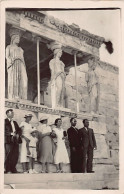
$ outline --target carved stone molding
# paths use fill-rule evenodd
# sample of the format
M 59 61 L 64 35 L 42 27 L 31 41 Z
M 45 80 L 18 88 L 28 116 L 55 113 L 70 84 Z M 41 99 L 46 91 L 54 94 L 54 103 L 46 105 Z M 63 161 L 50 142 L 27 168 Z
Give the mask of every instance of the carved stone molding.
M 38 113 L 39 112 L 49 114 L 59 115 L 64 116 L 73 117 L 77 117 L 77 114 L 74 112 L 68 111 L 68 108 L 66 112 L 66 110 L 62 110 L 49 108 L 45 106 L 41 106 L 41 105 L 39 106 L 35 104 L 31 103 L 18 102 L 13 100 L 14 101 L 6 99 L 5 100 L 5 107 L 9 108 L 13 108 L 17 109 L 30 111 Z
M 119 72 L 119 68 L 116 66 L 114 66 L 108 63 L 100 61 L 98 64 L 101 68 L 107 71 L 108 71 L 118 74 Z
M 54 25 L 58 30 L 62 32 L 78 38 L 83 41 L 84 41 L 88 44 L 93 46 L 97 48 L 101 48 L 100 47 L 104 40 L 104 38 L 102 37 L 97 36 L 92 34 L 85 30 L 80 30 L 80 28 L 77 28 L 73 25 L 68 25 L 68 24 L 64 22 L 54 18 L 55 17 L 48 17 L 47 15 L 47 20 L 49 20 L 50 24 Z M 48 25 L 48 22 L 45 24 Z
M 87 113 L 79 113 L 73 112 L 68 109 L 66 111 L 66 108 L 60 109 L 55 109 L 49 108 L 45 106 L 39 105 L 41 106 L 35 105 L 37 104 L 29 103 L 28 100 L 26 104 L 26 102 L 20 102 L 12 100 L 5 99 L 5 107 L 10 108 L 18 109 L 22 110 L 31 111 L 36 113 L 40 112 L 38 113 L 43 113 L 56 115 L 60 115 L 66 117 L 75 117 L 79 119 L 84 119 L 86 118 L 90 120 L 90 121 L 92 120 L 96 120 L 97 122 L 99 115 L 96 114 L 94 115 Z
M 88 44 L 97 48 L 100 48 L 101 44 L 106 40 L 103 37 L 97 36 L 88 32 L 88 31 L 82 29 L 82 31 L 77 25 L 71 24 L 73 25 L 69 25 L 63 21 L 60 20 L 50 16 L 48 16 L 44 13 L 39 12 L 35 11 L 32 11 L 24 10 L 22 11 L 14 11 L 17 13 L 21 14 L 25 17 L 27 17 L 33 20 L 35 20 L 40 23 L 46 25 L 46 26 L 51 28 L 53 25 L 53 29 L 58 31 L 69 35 L 72 36 L 76 37 L 82 41 L 84 41 Z

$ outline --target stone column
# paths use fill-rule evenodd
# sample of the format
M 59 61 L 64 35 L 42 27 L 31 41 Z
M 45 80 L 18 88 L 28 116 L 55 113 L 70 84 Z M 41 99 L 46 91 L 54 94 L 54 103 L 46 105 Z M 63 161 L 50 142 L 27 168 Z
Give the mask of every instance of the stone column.
M 64 70 L 65 66 L 65 65 L 60 59 L 62 55 L 62 44 L 58 42 L 54 41 L 49 46 L 49 48 L 53 51 L 54 55 L 53 59 L 49 62 L 49 65 L 51 73 L 51 79 L 50 83 L 51 89 L 51 94 L 52 108 L 60 108 L 64 107 L 65 89 L 65 81 L 66 75 Z
M 87 83 L 87 87 L 90 100 L 90 105 L 89 112 L 93 114 L 95 113 L 98 114 L 99 110 L 99 104 L 100 92 L 100 88 L 99 79 L 97 73 L 95 71 L 97 64 L 97 60 L 99 59 L 97 59 L 93 56 L 92 55 L 90 59 L 89 57 L 88 64 L 88 66 L 89 68 L 85 78 Z
M 6 58 L 7 64 L 8 82 L 8 99 L 22 99 L 27 100 L 27 91 L 28 81 L 26 69 L 24 58 L 24 52 L 22 48 L 19 45 L 21 34 L 21 33 L 20 29 L 13 27 L 12 27 L 9 32 L 11 39 L 10 46 L 9 44 L 6 48 Z

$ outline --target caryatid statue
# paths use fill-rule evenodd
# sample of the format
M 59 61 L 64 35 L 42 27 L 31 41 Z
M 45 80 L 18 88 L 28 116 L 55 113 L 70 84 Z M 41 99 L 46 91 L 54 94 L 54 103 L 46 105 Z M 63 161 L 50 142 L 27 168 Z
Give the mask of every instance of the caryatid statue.
M 98 75 L 96 74 L 95 70 L 97 63 L 96 59 L 95 57 L 91 57 L 88 61 L 88 65 L 89 69 L 87 73 L 86 72 L 86 76 L 85 78 L 87 83 L 88 91 L 90 99 L 90 113 L 94 113 L 98 114 L 99 110 L 99 103 L 100 91 L 100 87 Z
M 61 44 L 57 42 L 52 42 L 54 43 L 51 43 L 50 47 L 54 54 L 54 58 L 49 62 L 49 65 L 51 73 L 51 83 L 50 81 L 51 87 L 51 96 L 52 104 L 52 108 L 60 107 L 64 107 L 64 103 L 65 89 L 65 81 L 66 75 L 64 71 L 65 64 L 64 66 L 64 64 L 60 59 L 62 55 L 62 48 L 61 50 L 62 45 Z
M 13 28 L 11 28 L 9 32 L 9 34 L 11 38 L 11 43 L 6 48 L 6 56 L 7 64 L 8 82 L 8 99 L 27 99 L 27 84 L 28 82 L 26 68 L 24 58 L 24 52 L 22 48 L 18 46 L 19 42 L 20 42 L 20 38 L 21 34 L 19 29 Z

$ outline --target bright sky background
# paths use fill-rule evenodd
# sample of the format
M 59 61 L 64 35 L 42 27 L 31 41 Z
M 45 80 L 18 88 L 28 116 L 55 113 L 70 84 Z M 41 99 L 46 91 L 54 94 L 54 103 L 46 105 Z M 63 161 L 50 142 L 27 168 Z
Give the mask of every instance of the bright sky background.
M 75 11 L 48 11 L 47 14 L 54 16 L 54 17 L 64 21 L 69 24 L 75 23 L 75 24 L 79 25 L 80 28 L 88 31 L 93 34 L 104 37 L 106 40 L 106 41 L 110 40 L 113 44 L 114 51 L 111 55 L 106 51 L 104 43 L 101 47 L 100 50 L 100 58 L 101 60 L 112 64 L 118 66 L 118 57 L 120 45 L 119 41 L 120 35 L 120 10 L 77 10 Z

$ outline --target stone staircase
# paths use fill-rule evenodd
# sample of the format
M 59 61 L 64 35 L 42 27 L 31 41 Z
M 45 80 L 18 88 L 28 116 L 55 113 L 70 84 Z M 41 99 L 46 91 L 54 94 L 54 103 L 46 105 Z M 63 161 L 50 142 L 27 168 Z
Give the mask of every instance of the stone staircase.
M 15 174 L 5 174 L 4 179 L 5 189 L 64 189 L 83 190 L 96 190 L 109 189 L 113 189 L 117 190 L 119 186 L 118 185 L 118 179 L 119 181 L 118 173 L 106 173 L 102 174 L 95 172 L 97 173 L 88 173 L 80 174 L 74 173 L 76 174 L 68 173 L 52 173 L 28 174 L 21 174 L 23 173 Z

